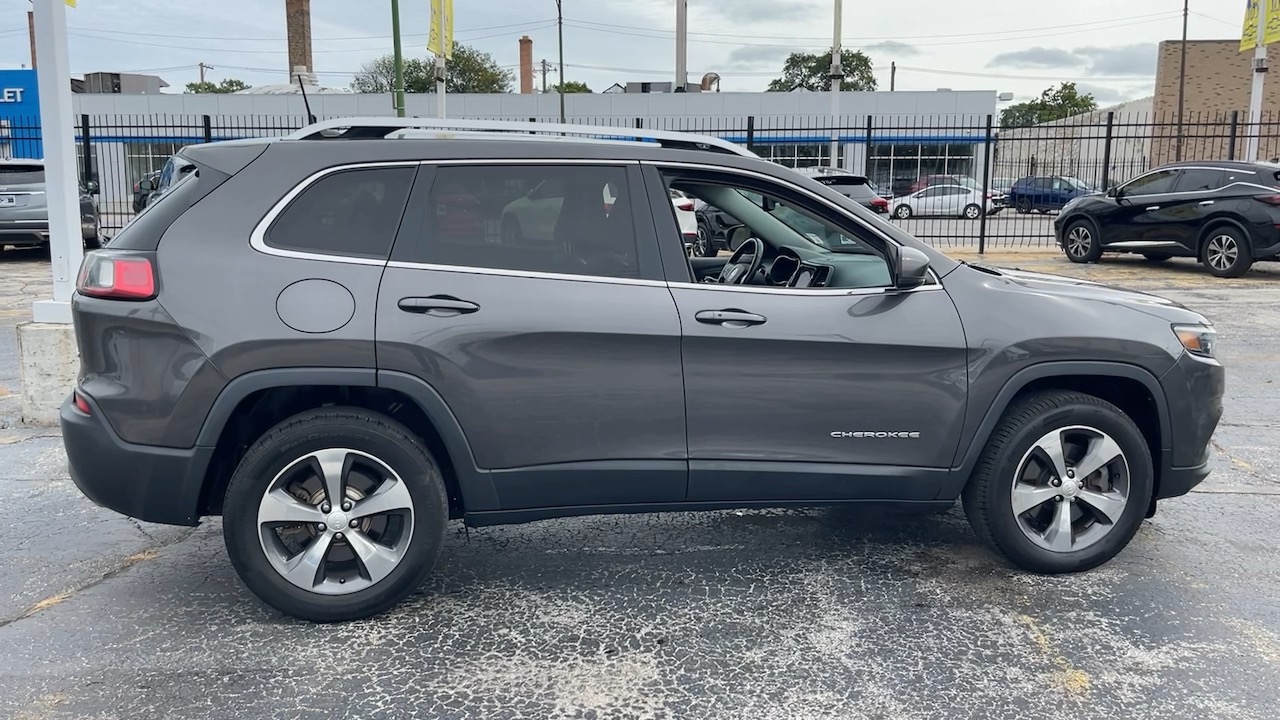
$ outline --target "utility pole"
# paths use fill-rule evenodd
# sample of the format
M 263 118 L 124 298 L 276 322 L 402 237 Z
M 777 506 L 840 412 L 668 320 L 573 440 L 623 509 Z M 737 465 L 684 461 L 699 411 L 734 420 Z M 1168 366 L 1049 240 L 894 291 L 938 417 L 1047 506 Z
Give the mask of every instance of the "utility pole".
M 394 83 L 393 92 L 396 117 L 405 117 L 404 78 L 402 47 L 401 42 L 399 9 L 399 0 L 391 0 L 393 45 Z
M 564 57 L 563 25 L 562 0 L 556 0 L 557 12 L 558 45 L 559 61 L 559 120 L 562 124 L 566 122 L 565 103 L 565 90 Z
M 891 62 L 890 92 L 896 91 L 896 62 Z
M 546 94 L 548 90 L 547 79 L 547 75 L 554 71 L 551 66 L 551 64 L 545 59 L 543 59 L 540 64 L 539 71 L 541 75 L 541 89 L 543 94 Z
M 213 67 L 205 64 L 202 62 L 198 64 L 199 71 L 200 83 L 203 84 L 206 79 L 206 71 L 216 69 Z
M 438 25 L 439 51 L 435 63 L 438 117 L 442 119 L 447 118 L 446 105 L 447 52 L 446 45 L 447 38 L 446 17 L 446 4 L 445 0 L 439 0 L 438 4 L 439 10 L 435 20 Z
M 686 92 L 688 83 L 687 60 L 688 37 L 687 16 L 687 0 L 676 0 L 676 75 L 674 89 L 677 93 Z
M 1262 105 L 1267 69 L 1267 50 L 1265 45 L 1266 7 L 1263 0 L 1256 0 L 1256 8 L 1258 15 L 1256 25 L 1256 45 L 1253 63 L 1253 75 L 1250 108 L 1250 128 L 1247 141 L 1245 160 L 1252 163 L 1258 160 L 1260 142 Z
M 830 74 L 831 84 L 831 144 L 830 148 L 831 158 L 830 164 L 833 169 L 839 167 L 839 132 L 837 128 L 839 113 L 839 100 L 843 75 L 841 63 L 842 8 L 843 0 L 835 0 L 832 57 Z
M 34 15 L 34 11 L 28 11 L 27 15 L 28 23 L 29 38 L 31 65 L 31 69 L 37 69 L 36 34 L 35 30 Z
M 1180 72 L 1177 111 L 1177 126 L 1175 152 L 1175 161 L 1183 160 L 1184 117 L 1186 72 L 1189 0 L 1184 0 L 1182 34 L 1180 52 Z

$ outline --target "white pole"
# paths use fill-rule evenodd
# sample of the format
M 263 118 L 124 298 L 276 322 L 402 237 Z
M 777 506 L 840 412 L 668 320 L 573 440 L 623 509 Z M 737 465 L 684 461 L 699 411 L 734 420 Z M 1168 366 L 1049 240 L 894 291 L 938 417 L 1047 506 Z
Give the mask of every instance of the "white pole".
M 831 74 L 831 132 L 830 163 L 832 168 L 839 168 L 839 132 L 837 128 L 840 107 L 839 98 L 842 77 L 841 58 L 842 10 L 843 0 L 835 0 Z
M 444 53 L 445 49 L 446 33 L 445 1 L 438 2 L 439 10 L 437 19 L 439 44 L 440 53 L 436 59 L 438 114 L 439 118 L 443 119 L 447 118 L 446 107 L 446 81 L 447 65 Z
M 1245 160 L 1254 162 L 1258 161 L 1261 130 L 1262 105 L 1267 68 L 1267 50 L 1264 44 L 1266 21 L 1266 0 L 1258 0 L 1257 40 L 1254 56 L 1254 70 L 1252 84 L 1250 107 L 1250 125 Z
M 70 323 L 72 319 L 70 306 L 76 276 L 83 258 L 83 243 L 80 225 L 79 199 L 66 25 L 66 0 L 35 0 L 33 4 L 36 43 L 41 130 L 45 169 L 53 282 L 53 299 L 33 302 L 33 321 L 49 323 Z

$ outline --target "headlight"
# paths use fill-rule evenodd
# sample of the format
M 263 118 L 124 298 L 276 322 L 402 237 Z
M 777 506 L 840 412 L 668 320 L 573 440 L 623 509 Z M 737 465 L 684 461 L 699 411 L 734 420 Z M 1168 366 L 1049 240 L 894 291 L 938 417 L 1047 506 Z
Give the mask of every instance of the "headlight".
M 1173 331 L 1185 349 L 1193 355 L 1204 358 L 1213 358 L 1216 344 L 1216 331 L 1210 327 L 1199 325 L 1178 325 L 1173 327 Z

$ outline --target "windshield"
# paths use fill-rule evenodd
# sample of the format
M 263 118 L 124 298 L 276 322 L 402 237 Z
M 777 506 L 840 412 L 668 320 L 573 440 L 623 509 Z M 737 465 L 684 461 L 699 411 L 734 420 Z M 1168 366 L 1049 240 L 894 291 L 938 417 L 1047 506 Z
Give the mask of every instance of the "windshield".
M 1067 186 L 1083 190 L 1091 190 L 1090 186 L 1077 178 L 1069 177 L 1063 177 L 1062 180 Z
M 1 164 L 0 169 L 0 185 L 41 184 L 45 182 L 45 175 L 44 166 L 37 164 Z

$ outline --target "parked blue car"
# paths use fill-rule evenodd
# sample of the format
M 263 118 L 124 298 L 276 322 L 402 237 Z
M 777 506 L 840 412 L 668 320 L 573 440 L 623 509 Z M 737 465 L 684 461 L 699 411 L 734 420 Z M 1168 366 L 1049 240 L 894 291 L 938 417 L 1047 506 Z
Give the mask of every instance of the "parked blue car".
M 1053 210 L 1060 210 L 1069 202 L 1079 197 L 1097 193 L 1081 180 L 1067 176 L 1041 176 L 1023 178 L 1015 182 L 1009 192 L 1006 204 L 1015 208 L 1018 213 L 1028 213 L 1034 210 L 1043 213 Z

